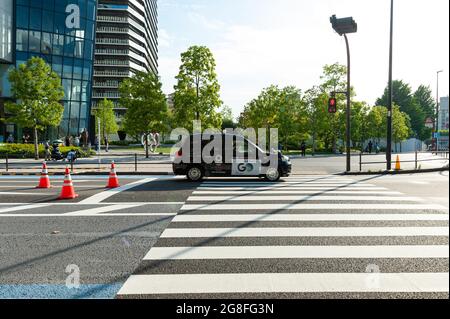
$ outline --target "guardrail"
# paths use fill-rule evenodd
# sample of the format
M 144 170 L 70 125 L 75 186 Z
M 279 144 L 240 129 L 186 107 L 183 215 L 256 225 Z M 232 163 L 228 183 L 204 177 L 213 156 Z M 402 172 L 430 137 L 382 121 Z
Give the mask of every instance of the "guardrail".
M 152 168 L 165 165 L 170 165 L 171 163 L 170 159 L 167 154 L 151 154 L 149 158 L 146 158 L 145 154 L 137 153 L 129 153 L 117 154 L 101 153 L 101 155 L 88 158 L 79 159 L 75 161 L 47 161 L 48 171 L 62 171 L 66 166 L 70 167 L 72 172 L 76 171 L 103 171 L 107 172 L 110 166 L 112 161 L 114 161 L 118 170 L 122 170 L 125 172 L 132 172 L 137 173 L 144 170 L 152 165 Z M 6 154 L 0 161 L 0 170 L 8 173 L 12 171 L 17 171 L 17 172 L 34 170 L 36 174 L 39 173 L 44 159 L 37 161 L 31 159 L 27 160 L 21 159 L 12 159 Z
M 400 160 L 400 163 L 414 163 L 415 165 L 415 170 L 419 170 L 419 163 L 426 162 L 441 161 L 445 160 L 449 161 L 449 152 L 448 150 L 446 151 L 422 152 L 416 151 L 414 154 L 414 160 Z M 364 162 L 363 159 L 364 156 L 372 156 L 375 154 L 369 154 L 361 152 L 359 155 L 359 171 L 362 172 L 363 170 L 363 165 L 387 164 L 387 161 L 376 161 Z M 435 158 L 419 159 L 419 154 L 433 154 L 431 155 L 442 156 L 439 158 Z M 392 162 L 395 163 L 395 157 Z

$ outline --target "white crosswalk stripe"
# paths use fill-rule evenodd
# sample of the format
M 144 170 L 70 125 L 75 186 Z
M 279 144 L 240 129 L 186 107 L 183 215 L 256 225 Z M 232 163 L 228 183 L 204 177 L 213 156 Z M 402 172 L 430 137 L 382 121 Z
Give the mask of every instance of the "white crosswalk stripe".
M 288 178 L 279 183 L 233 180 L 227 181 L 205 181 L 192 194 L 160 238 L 159 242 L 146 255 L 136 273 L 128 279 L 118 294 L 119 298 L 199 296 L 206 298 L 225 294 L 233 298 L 242 294 L 258 298 L 262 294 L 335 293 L 337 298 L 342 293 L 370 294 L 375 293 L 413 294 L 436 293 L 448 295 L 449 216 L 447 207 L 426 203 L 422 198 L 406 196 L 399 192 L 365 182 L 337 176 L 303 176 Z M 377 280 L 377 285 L 373 285 L 373 275 Z M 380 270 L 374 275 L 373 268 Z

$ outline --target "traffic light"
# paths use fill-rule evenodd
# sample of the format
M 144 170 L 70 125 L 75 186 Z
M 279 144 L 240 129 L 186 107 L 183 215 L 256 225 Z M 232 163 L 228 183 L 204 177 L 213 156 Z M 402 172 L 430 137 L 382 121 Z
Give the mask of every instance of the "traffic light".
M 329 99 L 328 108 L 328 112 L 331 114 L 333 114 L 337 112 L 337 102 L 336 97 L 335 99 L 334 97 Z

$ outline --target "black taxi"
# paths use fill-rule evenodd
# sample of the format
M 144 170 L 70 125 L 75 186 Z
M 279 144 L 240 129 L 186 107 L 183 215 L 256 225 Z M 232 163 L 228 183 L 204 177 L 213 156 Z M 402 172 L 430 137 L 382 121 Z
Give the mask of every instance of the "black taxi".
M 286 177 L 291 174 L 292 166 L 290 159 L 279 151 L 266 152 L 249 140 L 241 136 L 223 133 L 210 135 L 205 138 L 205 135 L 191 135 L 180 143 L 181 147 L 175 153 L 172 158 L 174 175 L 185 175 L 191 181 L 199 181 L 206 177 L 261 177 L 273 182 L 277 181 L 282 177 Z

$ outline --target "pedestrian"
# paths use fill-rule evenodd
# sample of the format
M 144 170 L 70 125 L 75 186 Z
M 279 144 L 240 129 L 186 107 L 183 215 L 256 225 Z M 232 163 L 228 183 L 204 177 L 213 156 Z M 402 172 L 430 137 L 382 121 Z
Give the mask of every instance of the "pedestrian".
M 47 139 L 44 143 L 45 160 L 46 161 L 50 161 L 51 159 L 50 145 L 48 140 Z
M 9 134 L 8 138 L 7 139 L 7 143 L 12 144 L 14 143 L 14 138 L 12 134 Z
M 74 143 L 73 143 L 75 147 L 79 147 L 80 145 L 80 137 L 78 136 L 76 136 L 74 140 Z
M 100 149 L 100 141 L 97 135 L 95 138 L 94 146 L 97 152 L 98 151 L 99 153 Z
M 87 148 L 88 147 L 88 143 L 89 135 L 87 129 L 85 128 L 81 134 L 81 141 L 84 148 Z
M 108 136 L 106 136 L 104 137 L 105 147 L 105 151 L 108 152 L 109 152 L 109 141 Z
M 368 145 L 369 154 L 372 154 L 373 148 L 373 143 L 371 140 Z
M 65 145 L 66 147 L 70 147 L 70 137 L 67 135 L 65 139 Z
M 302 157 L 306 157 L 306 143 L 303 141 L 301 144 L 301 153 Z
M 380 152 L 380 148 L 378 142 L 376 142 L 375 146 L 375 150 L 376 154 L 379 154 Z

